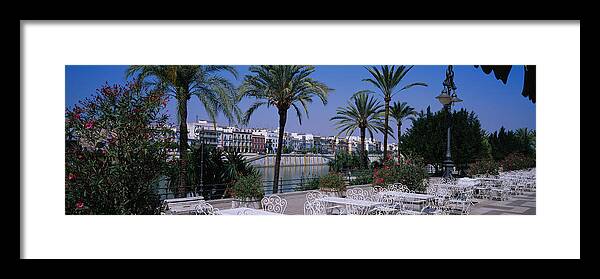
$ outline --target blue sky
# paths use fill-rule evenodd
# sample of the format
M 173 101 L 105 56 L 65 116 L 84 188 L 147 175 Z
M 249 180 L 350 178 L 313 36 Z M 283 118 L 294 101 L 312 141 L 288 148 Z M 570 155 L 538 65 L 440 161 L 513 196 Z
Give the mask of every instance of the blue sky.
M 464 102 L 456 104 L 455 109 L 465 108 L 470 111 L 475 111 L 485 130 L 490 131 L 498 130 L 502 126 L 509 129 L 526 128 L 535 129 L 535 104 L 521 94 L 523 79 L 523 66 L 514 66 L 506 85 L 492 75 L 485 75 L 481 69 L 469 65 L 454 66 L 454 80 L 457 87 L 457 94 Z M 325 83 L 336 90 L 330 94 L 328 104 L 324 107 L 317 98 L 309 107 L 309 118 L 304 118 L 300 126 L 293 109 L 288 112 L 288 120 L 285 130 L 325 135 L 336 135 L 334 123 L 328 120 L 334 115 L 337 107 L 346 105 L 349 98 L 354 92 L 367 89 L 377 91 L 375 87 L 361 80 L 370 76 L 365 67 L 351 65 L 331 66 L 317 66 L 312 77 Z M 66 91 L 66 107 L 71 107 L 86 97 L 92 96 L 100 86 L 106 82 L 110 84 L 126 82 L 125 71 L 128 66 L 105 66 L 69 65 L 65 67 Z M 402 83 L 423 82 L 427 83 L 429 87 L 413 87 L 396 96 L 392 101 L 404 101 L 417 110 L 425 110 L 428 104 L 434 112 L 442 107 L 435 97 L 441 92 L 447 66 L 416 65 L 406 76 Z M 276 128 L 278 123 L 276 109 L 261 107 L 254 114 L 248 127 Z M 197 99 L 192 98 L 188 105 L 188 122 L 208 118 L 202 106 Z M 244 75 L 249 74 L 247 66 L 235 66 L 240 76 L 238 80 L 227 73 L 222 74 L 237 86 L 241 83 Z M 171 123 L 176 123 L 176 101 L 172 99 L 166 107 Z M 243 111 L 250 106 L 253 100 L 245 98 L 240 105 Z M 219 117 L 218 123 L 227 124 L 226 118 Z M 409 121 L 403 125 L 403 131 L 411 126 Z M 382 135 L 376 135 L 377 139 L 382 139 Z

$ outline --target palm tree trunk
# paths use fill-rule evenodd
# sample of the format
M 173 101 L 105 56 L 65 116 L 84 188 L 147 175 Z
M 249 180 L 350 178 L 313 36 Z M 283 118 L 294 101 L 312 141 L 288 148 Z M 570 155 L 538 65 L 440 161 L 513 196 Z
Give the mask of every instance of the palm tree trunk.
M 388 146 L 387 144 L 388 140 L 388 136 L 389 126 L 388 127 L 389 119 L 389 102 L 392 100 L 388 98 L 386 98 L 385 101 L 385 116 L 384 120 L 385 130 L 383 141 L 384 149 L 384 162 L 387 161 L 388 157 L 387 150 Z
M 366 133 L 365 128 L 360 128 L 360 132 L 361 148 L 361 156 L 362 168 L 365 169 L 368 167 L 368 160 L 365 148 L 365 135 Z
M 187 117 L 187 98 L 185 92 L 181 92 L 178 96 L 178 101 L 179 131 L 180 129 L 179 138 L 179 151 L 180 155 L 179 166 L 179 187 L 177 193 L 178 197 L 182 197 L 185 195 L 187 187 L 187 177 L 188 169 L 187 154 L 188 142 Z
M 276 156 L 274 173 L 273 192 L 274 193 L 278 193 L 280 165 L 281 163 L 281 157 L 283 145 L 284 130 L 287 118 L 287 110 L 281 110 L 280 108 L 279 113 L 279 129 L 278 146 Z
M 401 154 L 400 145 L 401 129 L 401 122 L 399 122 L 398 125 L 397 135 L 398 153 L 398 163 L 402 162 L 401 161 Z

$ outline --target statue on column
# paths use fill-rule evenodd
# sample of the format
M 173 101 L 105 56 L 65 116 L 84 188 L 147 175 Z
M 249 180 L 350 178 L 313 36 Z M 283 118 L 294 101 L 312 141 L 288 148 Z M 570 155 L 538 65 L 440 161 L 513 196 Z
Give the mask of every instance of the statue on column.
M 443 85 L 448 94 L 453 94 L 451 93 L 457 89 L 453 79 L 454 76 L 453 67 L 452 65 L 448 65 L 446 72 L 446 77 L 443 83 Z

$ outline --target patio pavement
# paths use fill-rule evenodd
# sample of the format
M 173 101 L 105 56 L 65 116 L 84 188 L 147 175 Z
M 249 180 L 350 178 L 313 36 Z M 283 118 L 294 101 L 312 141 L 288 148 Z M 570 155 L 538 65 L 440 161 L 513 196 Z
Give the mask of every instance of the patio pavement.
M 502 201 L 483 199 L 473 199 L 476 203 L 471 210 L 471 215 L 536 215 L 536 192 L 530 192 L 520 196 L 511 196 L 507 201 Z M 307 191 L 300 191 L 298 192 L 282 193 L 278 195 L 287 200 L 288 206 L 285 212 L 286 215 L 303 215 L 303 206 L 306 199 L 306 195 Z M 207 201 L 216 208 L 225 209 L 231 208 L 232 199 L 223 199 L 219 200 Z M 368 185 L 362 185 L 360 186 L 352 186 L 364 188 L 369 187 Z

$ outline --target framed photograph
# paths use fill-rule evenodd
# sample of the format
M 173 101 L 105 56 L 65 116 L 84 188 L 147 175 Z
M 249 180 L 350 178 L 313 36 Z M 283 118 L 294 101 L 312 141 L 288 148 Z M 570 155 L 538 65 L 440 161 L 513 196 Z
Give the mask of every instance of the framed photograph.
M 26 172 L 22 258 L 389 258 L 579 258 L 579 114 L 580 22 L 570 21 L 543 24 L 539 22 L 489 22 L 469 24 L 462 22 L 270 22 L 172 22 L 168 24 L 45 22 L 26 21 L 22 23 L 24 76 Z M 260 247 L 276 243 L 283 246 L 276 254 Z M 567 106 L 572 113 L 568 119 L 556 111 Z M 79 246 L 82 241 L 87 244 L 84 251 L 63 248 Z M 569 146 L 573 152 L 558 151 L 556 146 Z M 178 253 L 163 253 L 182 246 Z M 155 40 L 168 37 L 187 40 Z M 556 249 L 546 249 L 550 240 Z

